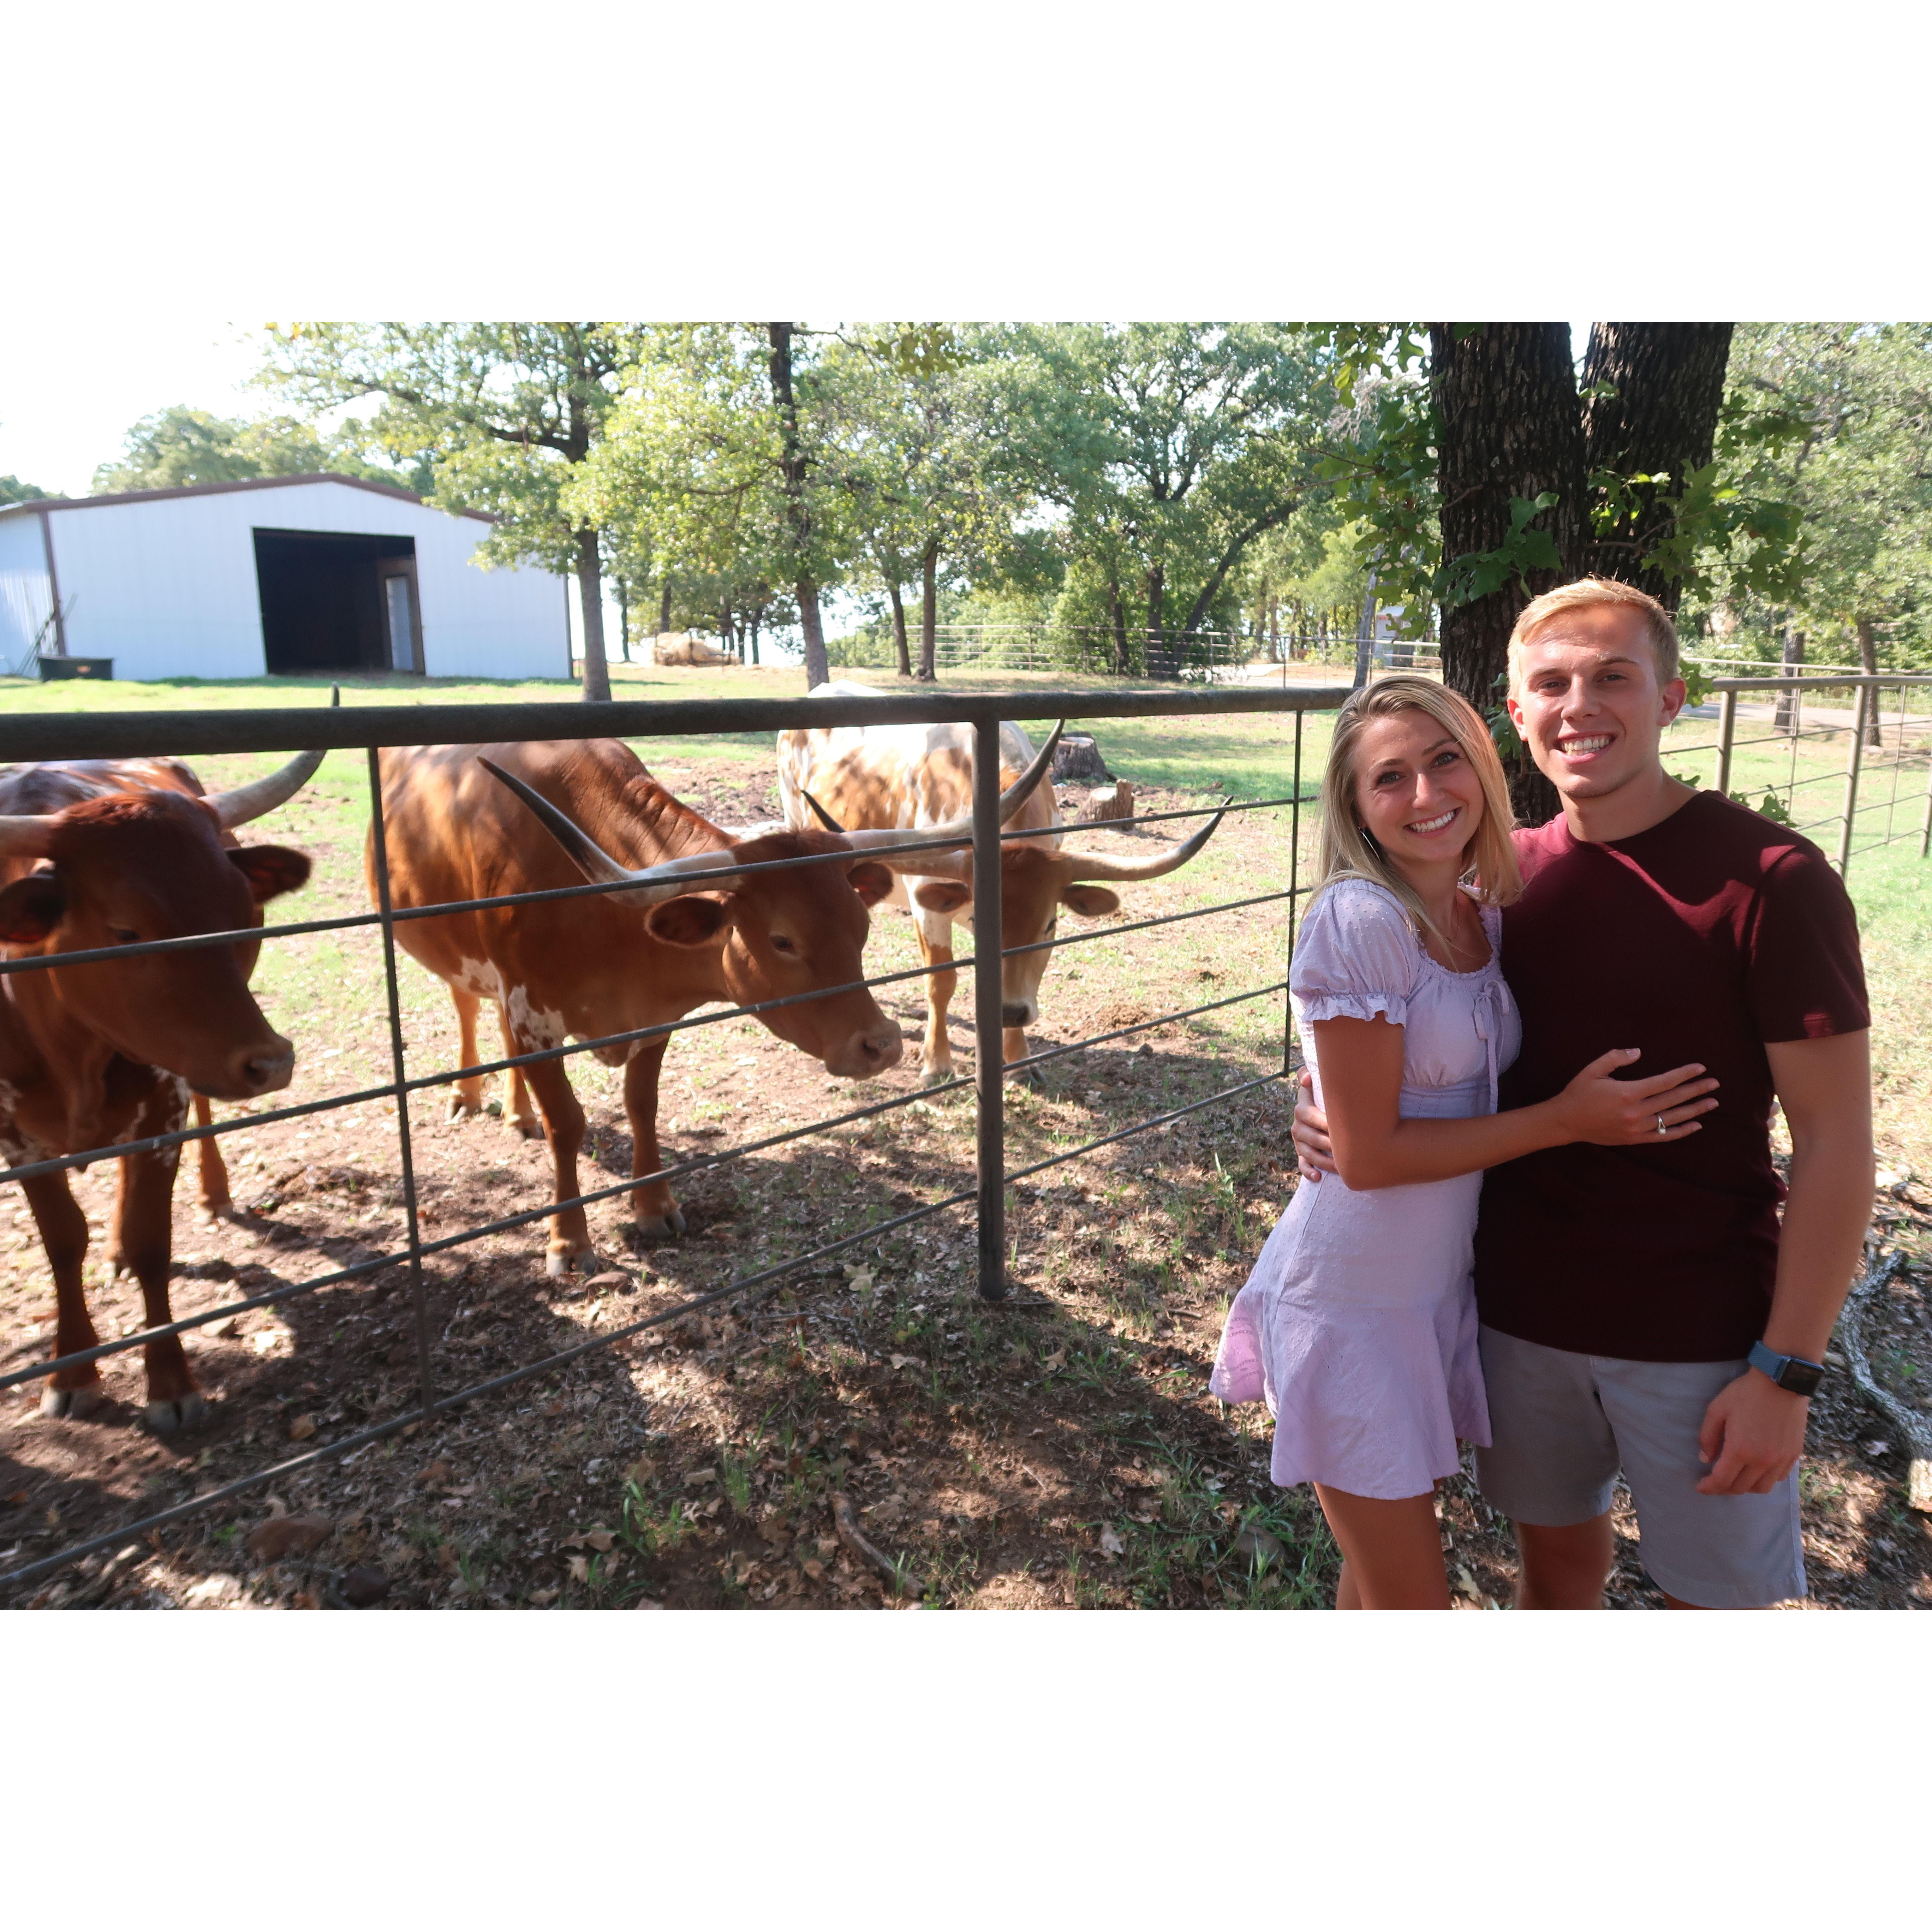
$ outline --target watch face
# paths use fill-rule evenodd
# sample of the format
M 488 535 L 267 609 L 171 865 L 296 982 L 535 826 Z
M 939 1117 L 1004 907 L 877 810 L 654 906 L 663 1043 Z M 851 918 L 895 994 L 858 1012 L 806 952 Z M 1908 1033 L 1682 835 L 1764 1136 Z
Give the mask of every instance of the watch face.
M 1808 1396 L 1814 1393 L 1822 1380 L 1823 1371 L 1820 1365 L 1792 1358 L 1788 1360 L 1778 1379 L 1780 1385 L 1789 1391 Z

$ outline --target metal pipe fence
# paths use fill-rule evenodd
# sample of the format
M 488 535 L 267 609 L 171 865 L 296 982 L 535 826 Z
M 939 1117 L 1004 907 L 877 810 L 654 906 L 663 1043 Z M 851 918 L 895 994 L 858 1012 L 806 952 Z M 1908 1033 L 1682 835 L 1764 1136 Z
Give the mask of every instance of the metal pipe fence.
M 0 760 L 11 762 L 330 750 L 361 750 L 367 757 L 376 908 L 370 913 L 0 962 L 0 977 L 164 952 L 374 927 L 380 931 L 390 1078 L 385 1082 L 237 1118 L 15 1166 L 0 1177 L 16 1181 L 371 1102 L 393 1102 L 405 1234 L 400 1246 L 304 1281 L 285 1283 L 0 1375 L 2 1391 L 194 1330 L 400 1268 L 404 1273 L 414 1329 L 416 1399 L 393 1414 L 167 1508 L 154 1511 L 0 1573 L 0 1588 L 14 1588 L 328 1460 L 342 1459 L 455 1407 L 553 1372 L 590 1354 L 735 1297 L 746 1296 L 848 1250 L 970 1202 L 977 1219 L 977 1291 L 990 1304 L 1010 1300 L 1005 1198 L 1010 1184 L 1288 1077 L 1292 1068 L 1286 978 L 1003 1063 L 1002 959 L 1272 903 L 1286 908 L 1289 952 L 1303 885 L 1300 862 L 1304 722 L 1307 712 L 1338 708 L 1347 688 L 1264 686 L 1095 692 L 925 693 L 866 698 L 400 706 L 362 709 L 41 716 L 0 721 Z M 1022 717 L 1185 718 L 1273 713 L 1293 720 L 1293 785 L 1288 796 L 1107 820 L 1106 830 L 1239 810 L 1286 809 L 1291 830 L 1283 886 L 1011 950 L 977 942 L 970 957 L 425 1074 L 409 1072 L 396 956 L 396 928 L 407 920 L 622 891 L 622 884 L 588 884 L 400 908 L 394 904 L 377 751 L 391 746 L 524 740 L 680 736 L 888 722 L 969 723 L 976 743 L 972 822 L 976 934 L 1000 932 L 1001 844 L 1042 835 L 1000 826 L 1000 724 Z M 974 1184 L 484 1381 L 446 1390 L 436 1387 L 424 1262 L 470 1244 L 902 1108 L 967 1085 L 962 1079 L 913 1090 L 429 1239 L 422 1225 L 409 1112 L 410 1096 L 429 1089 L 965 967 L 973 968 L 976 1125 Z M 1277 994 L 1282 1000 L 1283 1052 L 1280 1068 L 1015 1169 L 1006 1163 L 1006 1076 L 1146 1029 Z M 707 879 L 850 862 L 837 851 L 692 873 L 685 883 L 700 889 Z

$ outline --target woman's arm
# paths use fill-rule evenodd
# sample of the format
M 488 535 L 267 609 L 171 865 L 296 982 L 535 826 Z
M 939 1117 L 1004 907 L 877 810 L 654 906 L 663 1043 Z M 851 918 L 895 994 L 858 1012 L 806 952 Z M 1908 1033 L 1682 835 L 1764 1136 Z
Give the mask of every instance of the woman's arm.
M 1482 1169 L 1548 1148 L 1582 1140 L 1606 1145 L 1647 1144 L 1678 1140 L 1700 1130 L 1696 1118 L 1718 1104 L 1707 1096 L 1718 1083 L 1694 1064 L 1639 1081 L 1617 1080 L 1612 1074 L 1639 1056 L 1640 1049 L 1616 1049 L 1590 1064 L 1558 1095 L 1534 1106 L 1463 1119 L 1402 1119 L 1398 1112 L 1404 1061 L 1404 1029 L 1379 1016 L 1371 1021 L 1338 1018 L 1312 1023 L 1336 1171 L 1349 1188 L 1361 1191 L 1447 1179 Z M 1657 1130 L 1660 1114 L 1667 1131 Z

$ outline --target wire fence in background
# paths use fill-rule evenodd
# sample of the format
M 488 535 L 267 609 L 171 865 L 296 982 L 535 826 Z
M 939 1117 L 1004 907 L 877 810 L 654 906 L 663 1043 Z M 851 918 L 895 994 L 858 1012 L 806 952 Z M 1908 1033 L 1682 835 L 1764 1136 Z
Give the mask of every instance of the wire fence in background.
M 416 1399 L 391 1415 L 188 1499 L 43 1555 L 0 1574 L 0 1588 L 12 1588 L 326 1461 L 341 1459 L 446 1411 L 524 1383 L 717 1303 L 749 1294 L 866 1243 L 970 1203 L 976 1220 L 978 1293 L 989 1304 L 1010 1299 L 1005 1202 L 1010 1185 L 1287 1078 L 1292 1067 L 1286 968 L 1304 886 L 1300 863 L 1305 716 L 1340 706 L 1346 688 L 1298 686 L 1121 692 L 1035 692 L 827 699 L 388 707 L 336 710 L 40 716 L 0 722 L 0 758 L 22 761 L 334 749 L 360 750 L 368 757 L 376 906 L 370 913 L 0 962 L 0 976 L 344 929 L 380 928 L 391 1076 L 386 1082 L 280 1108 L 14 1166 L 4 1178 L 16 1181 L 376 1101 L 393 1102 L 406 1237 L 400 1246 L 361 1261 L 0 1374 L 0 1391 L 324 1289 L 404 1270 L 416 1332 Z M 1192 718 L 1275 713 L 1292 722 L 1292 784 L 1282 796 L 1237 802 L 1229 810 L 1285 810 L 1289 821 L 1286 878 L 1258 892 L 1041 943 L 1058 948 L 1267 904 L 1281 907 L 1286 931 L 1282 976 L 1251 988 L 1004 1063 L 1001 961 L 1035 947 L 976 948 L 973 956 L 542 1050 L 412 1076 L 406 1064 L 394 929 L 408 920 L 622 891 L 622 884 L 590 884 L 399 908 L 393 904 L 377 749 L 427 742 L 480 744 L 509 740 L 676 736 L 868 723 L 965 722 L 975 733 L 972 820 L 976 932 L 1001 931 L 1001 844 L 1040 832 L 1001 830 L 999 725 L 1021 718 Z M 921 1088 L 428 1239 L 419 1216 L 408 1101 L 424 1090 L 684 1032 L 742 1016 L 970 966 L 973 969 L 976 1148 L 973 1181 L 915 1208 L 478 1382 L 439 1390 L 430 1354 L 424 1262 L 482 1239 L 917 1103 L 970 1083 Z M 1212 1010 L 1277 997 L 1282 1003 L 1281 1063 L 1266 1072 L 1016 1168 L 1006 1165 L 1005 1082 L 1012 1072 Z M 850 862 L 850 853 L 830 852 L 742 866 L 721 855 L 718 878 Z M 1213 814 L 1209 806 L 1109 822 L 1107 829 Z M 696 872 L 685 883 L 700 890 L 710 874 Z

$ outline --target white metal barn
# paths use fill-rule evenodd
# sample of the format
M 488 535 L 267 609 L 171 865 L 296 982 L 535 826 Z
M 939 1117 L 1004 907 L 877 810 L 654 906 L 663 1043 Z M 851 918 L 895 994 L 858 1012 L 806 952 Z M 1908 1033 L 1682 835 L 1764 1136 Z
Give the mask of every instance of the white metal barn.
M 488 678 L 569 678 L 572 664 L 566 580 L 541 568 L 481 568 L 470 560 L 490 522 L 478 513 L 446 513 L 398 488 L 334 475 L 316 474 L 76 498 L 40 500 L 0 508 L 0 659 L 31 675 L 36 643 L 42 656 L 112 658 L 117 679 L 228 678 L 380 670 Z

